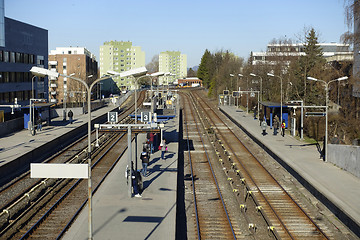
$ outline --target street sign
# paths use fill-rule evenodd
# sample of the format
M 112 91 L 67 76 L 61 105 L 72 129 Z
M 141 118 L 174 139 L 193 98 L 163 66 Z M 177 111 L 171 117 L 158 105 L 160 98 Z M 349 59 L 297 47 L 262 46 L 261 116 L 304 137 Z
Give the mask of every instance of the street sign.
M 305 116 L 310 116 L 321 117 L 326 115 L 326 113 L 324 112 L 307 112 L 306 111 Z
M 240 92 L 238 91 L 233 91 L 232 93 L 233 97 L 239 97 L 240 96 Z
M 151 112 L 141 112 L 141 122 L 151 122 Z
M 255 97 L 255 93 L 251 92 L 250 95 L 250 97 Z
M 118 116 L 117 112 L 108 112 L 108 122 L 113 123 L 117 123 L 118 121 Z
M 56 164 L 48 163 L 31 163 L 30 166 L 31 178 L 87 178 L 89 177 L 88 168 L 88 164 L 70 164 L 60 163 Z

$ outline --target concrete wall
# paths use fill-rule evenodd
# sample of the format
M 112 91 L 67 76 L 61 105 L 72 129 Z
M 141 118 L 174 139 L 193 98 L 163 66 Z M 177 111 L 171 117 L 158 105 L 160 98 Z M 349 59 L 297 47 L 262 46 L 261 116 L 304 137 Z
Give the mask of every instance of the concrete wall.
M 346 145 L 328 144 L 328 161 L 345 170 L 360 178 L 360 147 L 358 146 Z
M 22 117 L 23 118 L 19 118 L 3 122 L 0 123 L 0 136 L 3 136 L 14 132 L 15 131 L 19 131 L 23 129 L 24 127 L 24 118 Z

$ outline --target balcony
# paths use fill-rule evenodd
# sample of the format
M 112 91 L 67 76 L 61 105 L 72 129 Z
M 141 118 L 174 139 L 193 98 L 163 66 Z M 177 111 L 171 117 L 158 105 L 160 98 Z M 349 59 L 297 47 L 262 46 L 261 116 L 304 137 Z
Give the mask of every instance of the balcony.
M 50 86 L 52 88 L 57 88 L 57 84 L 55 83 L 51 83 Z
M 55 91 L 51 91 L 50 94 L 54 96 L 55 95 L 58 93 Z
M 57 99 L 50 99 L 50 102 L 53 103 L 57 103 L 58 102 Z

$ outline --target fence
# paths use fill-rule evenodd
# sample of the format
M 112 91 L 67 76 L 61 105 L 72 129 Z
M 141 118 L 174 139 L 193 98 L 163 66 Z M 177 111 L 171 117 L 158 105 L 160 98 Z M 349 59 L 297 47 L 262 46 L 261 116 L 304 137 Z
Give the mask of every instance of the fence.
M 328 161 L 345 170 L 360 178 L 360 146 L 344 145 L 332 144 L 328 144 Z

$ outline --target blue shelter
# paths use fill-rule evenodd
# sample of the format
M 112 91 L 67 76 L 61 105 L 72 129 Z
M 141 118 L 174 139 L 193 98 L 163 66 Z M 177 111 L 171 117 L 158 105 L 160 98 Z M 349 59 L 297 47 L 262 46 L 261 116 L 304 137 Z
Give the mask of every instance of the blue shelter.
M 261 102 L 260 103 L 260 108 L 262 108 L 262 110 L 267 119 L 268 124 L 269 123 L 271 129 L 272 127 L 273 123 L 273 118 L 277 115 L 280 121 L 281 109 L 281 105 L 280 103 L 272 102 L 267 102 L 263 101 Z M 282 119 L 285 120 L 286 128 L 288 127 L 289 106 L 288 106 L 284 104 L 282 106 Z

